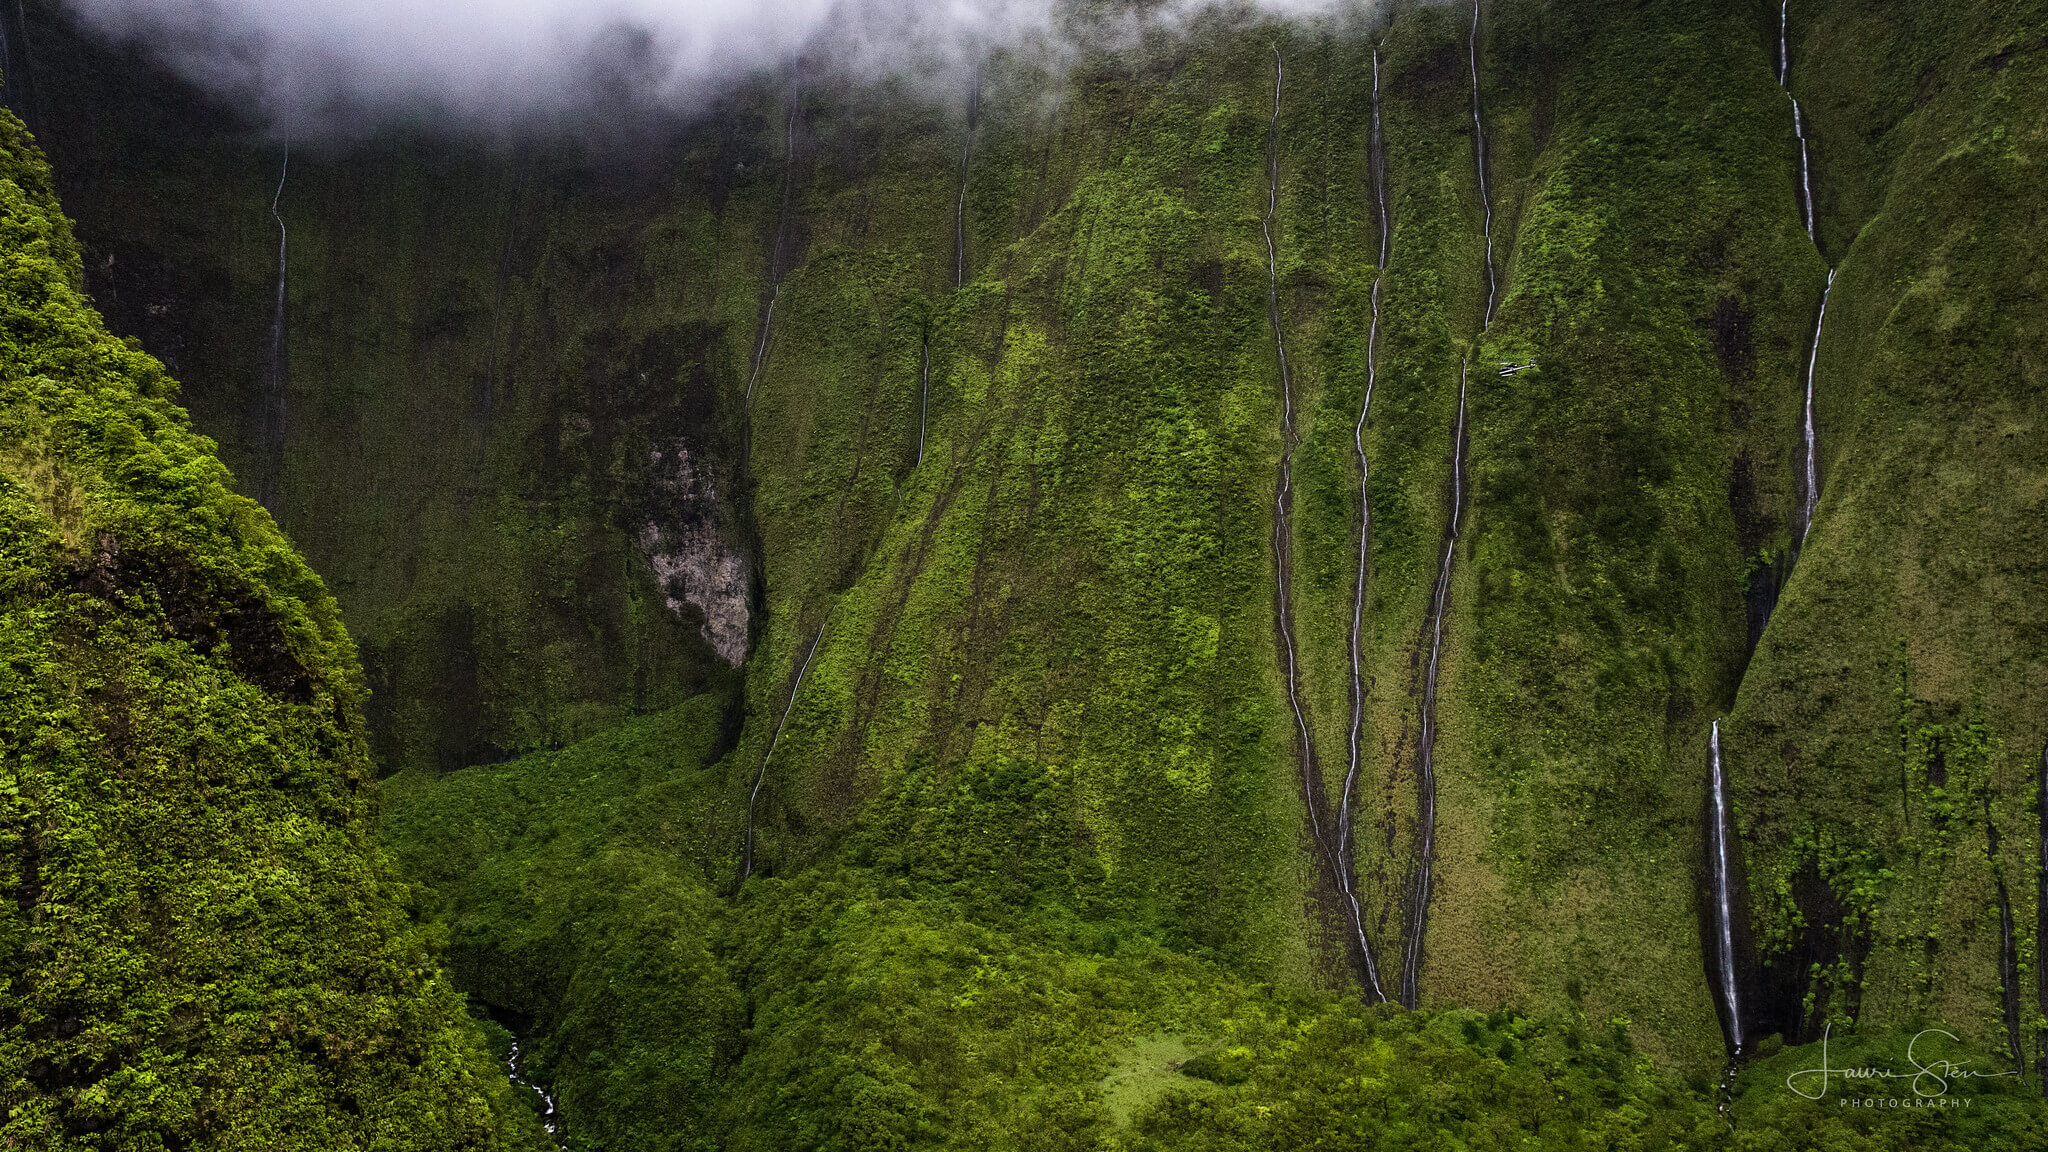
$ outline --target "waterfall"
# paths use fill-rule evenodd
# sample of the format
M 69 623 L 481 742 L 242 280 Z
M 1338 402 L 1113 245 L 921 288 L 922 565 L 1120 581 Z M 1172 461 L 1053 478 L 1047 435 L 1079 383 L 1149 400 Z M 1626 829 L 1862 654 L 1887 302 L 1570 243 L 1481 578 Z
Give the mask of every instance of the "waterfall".
M 1828 274 L 1818 317 L 1816 321 L 1803 381 L 1804 398 L 1802 428 L 1803 480 L 1800 515 L 1801 525 L 1799 544 L 1802 548 L 1810 532 L 1819 496 L 1819 481 L 1817 459 L 1817 434 L 1815 416 L 1815 380 L 1818 353 L 1836 271 L 1831 269 Z
M 1810 533 L 1819 496 L 1816 425 L 1814 400 L 1817 359 L 1836 270 L 1830 267 L 1811 342 L 1802 382 L 1804 398 L 1802 420 L 1802 463 L 1798 541 L 1794 551 L 1794 559 Z M 1809 145 L 1801 105 L 1788 88 L 1789 64 L 1788 0 L 1781 0 L 1778 81 L 1791 103 L 1800 156 L 1800 200 L 1803 225 L 1810 241 L 1817 245 L 1816 214 Z
M 829 619 L 829 614 L 827 620 L 820 623 L 793 683 L 781 717 L 765 752 L 749 794 L 742 862 L 738 880 L 741 885 L 750 877 L 752 870 L 756 808 L 770 762 L 791 714 L 809 667 L 820 643 Z
M 5 15 L 0 15 L 0 93 L 5 103 L 34 134 L 41 129 L 31 61 L 32 52 L 28 34 L 25 7 L 21 0 L 17 0 L 11 23 Z
M 1278 299 L 1277 248 L 1274 237 L 1277 209 L 1281 98 L 1284 85 L 1284 61 L 1276 45 L 1274 101 L 1269 136 L 1269 204 L 1261 225 L 1269 272 L 1268 307 L 1281 378 L 1283 404 L 1282 447 L 1274 505 L 1273 540 L 1276 570 L 1275 617 L 1284 663 L 1288 701 L 1295 724 L 1305 806 L 1316 855 L 1344 901 L 1343 909 L 1358 948 L 1362 979 L 1375 1000 L 1384 1000 L 1374 956 L 1363 928 L 1362 915 L 1352 885 L 1349 867 L 1323 825 L 1321 808 L 1324 803 L 1313 738 L 1302 694 L 1300 662 L 1292 611 L 1292 454 L 1298 439 L 1294 418 L 1291 366 L 1287 356 Z
M 1436 790 L 1434 771 L 1434 748 L 1437 735 L 1436 702 L 1448 598 L 1466 493 L 1463 481 L 1467 458 L 1467 404 L 1469 357 L 1462 366 L 1452 466 L 1453 494 L 1450 523 L 1431 602 L 1431 644 L 1425 680 L 1418 758 L 1418 849 L 1417 870 L 1410 902 L 1409 932 L 1405 944 L 1401 994 L 1403 1004 L 1411 1009 L 1418 1005 L 1422 944 L 1433 885 Z
M 769 275 L 772 287 L 769 302 L 759 324 L 745 396 L 749 405 L 764 368 L 775 310 L 786 274 L 783 264 L 784 247 L 793 196 L 795 135 L 800 104 L 797 90 L 793 84 L 790 94 L 786 126 L 785 163 L 781 201 L 776 230 L 769 257 Z
M 930 360 L 929 345 L 929 333 L 927 330 L 921 341 L 921 385 L 920 428 L 916 464 L 920 466 L 925 452 L 929 395 Z
M 1789 71 L 1788 26 L 1788 0 L 1781 0 L 1781 18 L 1779 42 L 1779 61 L 1778 82 L 1791 101 L 1794 117 L 1795 135 L 1799 145 L 1801 168 L 1802 217 L 1809 240 L 1816 242 L 1815 211 L 1811 174 L 1810 152 L 1803 119 L 1803 109 L 1795 96 L 1791 96 L 1787 82 Z
M 1404 946 L 1401 1001 L 1411 1009 L 1419 1004 L 1419 974 L 1428 907 L 1433 891 L 1436 790 L 1434 752 L 1438 731 L 1436 708 L 1446 613 L 1462 516 L 1468 495 L 1464 483 L 1469 454 L 1468 403 L 1470 352 L 1461 363 L 1457 418 L 1453 442 L 1451 514 L 1443 553 L 1432 594 L 1429 619 L 1430 653 L 1425 675 L 1418 753 L 1418 845 L 1416 871 L 1409 896 L 1408 931 Z M 1468 43 L 1477 184 L 1483 208 L 1488 299 L 1480 330 L 1482 336 L 1490 328 L 1498 303 L 1498 275 L 1494 257 L 1493 212 L 1490 193 L 1478 53 L 1482 0 L 1474 0 Z
M 967 112 L 967 127 L 961 162 L 961 175 L 955 213 L 955 287 L 964 286 L 966 255 L 965 220 L 965 204 L 969 183 L 970 165 L 977 127 L 981 92 L 980 67 L 978 63 L 974 70 Z
M 1291 542 L 1292 454 L 1296 441 L 1290 367 L 1283 334 L 1277 294 L 1277 252 L 1273 232 L 1277 211 L 1279 145 L 1278 134 L 1285 63 L 1275 46 L 1276 74 L 1269 143 L 1269 204 L 1261 225 L 1269 272 L 1269 320 L 1273 331 L 1281 382 L 1283 405 L 1282 432 L 1283 441 L 1275 497 L 1273 539 L 1276 562 L 1276 623 L 1283 650 L 1288 699 L 1296 727 L 1313 839 L 1320 850 L 1328 843 L 1320 824 L 1313 740 L 1301 695 L 1298 654 L 1291 610 Z
M 262 463 L 259 485 L 259 502 L 274 513 L 278 512 L 278 495 L 284 463 L 284 443 L 286 416 L 287 355 L 285 330 L 288 259 L 288 231 L 281 213 L 281 200 L 288 176 L 290 153 L 287 145 L 270 210 L 279 232 L 275 294 L 260 396 L 262 419 Z
M 1710 812 L 1708 843 L 1708 857 L 1712 902 L 1714 968 L 1718 983 L 1717 991 L 1726 1020 L 1728 1045 L 1732 1056 L 1741 1056 L 1747 1049 L 1736 968 L 1732 855 L 1731 808 L 1728 798 L 1718 719 L 1711 728 Z
M 1354 851 L 1352 845 L 1352 801 L 1362 762 L 1362 733 L 1366 696 L 1362 665 L 1363 610 L 1368 576 L 1371 529 L 1370 466 L 1363 438 L 1376 385 L 1376 358 L 1381 319 L 1382 287 L 1390 254 L 1390 226 L 1386 200 L 1384 143 L 1381 118 L 1379 49 L 1373 47 L 1373 110 L 1370 157 L 1380 234 L 1379 265 L 1372 287 L 1366 388 L 1354 431 L 1354 447 L 1360 475 L 1361 522 L 1354 582 L 1353 610 L 1348 641 L 1351 684 L 1351 713 L 1349 735 L 1349 761 L 1337 815 L 1338 831 L 1336 854 L 1338 873 L 1359 947 L 1363 953 L 1369 995 L 1376 1003 L 1386 999 L 1372 951 L 1363 929 L 1363 919 L 1356 892 Z
M 535 1094 L 543 1104 L 541 1123 L 559 1148 L 567 1148 L 561 1137 L 561 1119 L 557 1103 L 552 1095 L 538 1084 L 526 1077 L 520 1041 L 518 1035 L 513 1035 L 507 1064 L 510 1080 L 515 1086 Z
M 1478 188 L 1483 207 L 1488 296 L 1481 332 L 1490 326 L 1497 306 L 1498 294 L 1497 272 L 1494 259 L 1493 212 L 1488 184 L 1488 167 L 1485 130 L 1483 124 L 1478 61 L 1478 40 L 1480 28 L 1480 0 L 1474 0 L 1472 21 L 1468 43 L 1472 83 L 1472 115 L 1475 131 L 1475 158 Z

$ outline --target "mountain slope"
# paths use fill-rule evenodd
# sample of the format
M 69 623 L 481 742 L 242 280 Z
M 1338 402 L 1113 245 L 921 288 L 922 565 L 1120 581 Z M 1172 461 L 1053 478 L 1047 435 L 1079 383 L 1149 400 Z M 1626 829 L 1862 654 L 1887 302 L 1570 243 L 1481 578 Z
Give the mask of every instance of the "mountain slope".
M 804 1144 L 859 1115 L 877 1141 L 1060 1129 L 1085 1146 L 1116 1118 L 1090 1086 L 1152 1033 L 1219 1042 L 1274 1022 L 1353 1036 L 1331 996 L 1569 1021 L 1691 1077 L 1718 1074 L 1734 1030 L 1753 1056 L 1847 1030 L 1941 1027 L 2023 1066 L 2041 1060 L 2038 861 L 2039 316 L 2039 4 L 1963 3 L 1938 15 L 1849 0 L 1783 9 L 1760 2 L 1399 5 L 1384 24 L 1307 26 L 1216 12 L 1059 72 L 1001 52 L 938 104 L 809 70 L 760 82 L 691 118 L 599 119 L 588 147 L 541 140 L 502 150 L 406 130 L 294 153 L 278 198 L 281 151 L 149 66 L 41 20 L 39 96 L 85 231 L 93 294 L 124 329 L 187 359 L 196 412 L 335 586 L 372 663 L 371 736 L 396 798 L 390 834 L 456 926 L 464 986 L 534 1022 L 536 1055 L 595 1138 Z M 629 1120 L 590 1013 L 635 948 L 686 974 L 651 1018 L 700 1021 L 687 1046 L 637 1033 L 676 1087 L 670 1128 Z M 1720 717 L 1734 799 L 1737 1020 L 1718 1020 L 1707 939 L 1709 727 Z M 281 383 L 267 373 L 280 220 L 290 233 Z M 1810 536 L 1802 518 L 1810 358 L 1819 498 Z M 664 894 L 635 910 L 583 887 L 636 876 Z M 1803 101 L 1816 226 L 1810 239 L 1791 95 Z M 984 983 L 1009 989 L 1012 1018 L 981 1004 Z M 594 823 L 589 803 L 658 808 Z M 564 943 L 586 915 L 605 945 Z
M 79 288 L 79 250 L 56 203 L 49 171 L 18 120 L 0 114 L 0 555 L 0 721 L 7 774 L 0 791 L 4 993 L 0 992 L 0 1138 L 15 1148 L 531 1148 L 504 1086 L 432 956 L 429 933 L 404 915 L 407 887 L 391 874 L 370 832 L 371 765 L 363 736 L 361 675 L 332 599 L 259 508 L 231 490 L 231 478 L 170 399 L 176 388 L 154 359 L 108 334 Z

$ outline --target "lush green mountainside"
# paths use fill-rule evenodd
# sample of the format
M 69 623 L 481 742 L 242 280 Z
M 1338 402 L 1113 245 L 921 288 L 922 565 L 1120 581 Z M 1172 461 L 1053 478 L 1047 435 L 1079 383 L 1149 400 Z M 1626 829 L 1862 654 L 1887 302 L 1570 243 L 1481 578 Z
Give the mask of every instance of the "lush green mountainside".
M 1473 1090 L 1456 1044 L 1481 1044 L 1507 1072 L 1657 1117 L 1609 1132 L 1532 1123 L 1567 1146 L 1719 1138 L 1700 1096 L 1726 1052 L 1708 960 L 1709 725 L 1722 725 L 1736 830 L 1738 1014 L 1758 1063 L 1733 1111 L 1758 1147 L 1816 1146 L 1837 1131 L 1761 1071 L 1856 1023 L 1874 1050 L 1932 1024 L 2029 1066 L 2042 1058 L 2042 660 L 2040 159 L 2048 13 L 2031 0 L 1922 11 L 1856 0 L 1793 3 L 1784 87 L 1771 4 L 1504 0 L 1400 7 L 1384 26 L 1317 29 L 1218 15 L 1054 77 L 1000 53 L 947 106 L 811 74 L 737 94 L 698 119 L 609 124 L 590 141 L 493 148 L 404 132 L 290 155 L 152 70 L 31 11 L 37 110 L 83 234 L 94 301 L 184 376 L 195 418 L 334 588 L 369 667 L 371 744 L 392 779 L 389 836 L 450 921 L 457 982 L 521 1030 L 583 1147 L 958 1144 L 1299 1146 L 1302 1132 L 1270 1118 L 1339 1083 L 1385 1081 L 1385 1043 Z M 1805 374 L 1828 268 L 1837 267 L 1812 379 L 1819 510 L 1803 535 Z M 1213 1049 L 1246 1051 L 1219 1095 L 1148 1068 Z M 1989 1138 L 1991 1108 L 1961 1128 L 1861 1125 L 1876 1148 Z M 1808 240 L 1790 89 L 1806 113 L 1818 243 Z M 1430 1011 L 1365 1010 L 1361 927 L 1387 994 Z M 289 232 L 282 356 L 271 355 L 280 225 Z M 1543 1065 L 1549 1043 L 1590 1046 L 1592 1065 Z M 1541 1041 L 1502 1041 L 1510 1008 Z M 1202 1097 L 1147 1112 L 1171 1084 Z
M 532 1147 L 533 1130 L 523 1119 L 431 953 L 431 933 L 405 916 L 408 894 L 371 836 L 372 767 L 364 734 L 362 676 L 333 599 L 256 504 L 232 491 L 231 478 L 170 398 L 176 389 L 156 360 L 109 334 L 80 290 L 79 250 L 56 202 L 50 172 L 17 119 L 0 112 L 0 621 L 0 720 L 6 772 L 0 791 L 0 1105 L 0 1142 L 15 1148 L 403 1149 Z

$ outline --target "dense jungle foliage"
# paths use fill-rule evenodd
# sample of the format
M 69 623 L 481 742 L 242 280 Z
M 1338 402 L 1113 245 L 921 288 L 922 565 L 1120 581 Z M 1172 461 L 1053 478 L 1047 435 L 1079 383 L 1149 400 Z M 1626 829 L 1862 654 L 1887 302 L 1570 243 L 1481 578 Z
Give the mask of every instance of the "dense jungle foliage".
M 36 2 L 5 13 L 7 93 L 55 164 L 10 123 L 1 181 L 5 730 L 0 1142 L 44 1148 L 1089 1149 L 2029 1149 L 2048 1146 L 2048 547 L 2048 303 L 2039 177 L 2048 135 L 2048 6 L 2037 0 L 1795 0 L 1784 8 L 1758 0 L 1480 0 L 1292 24 L 1234 8 L 1058 65 L 999 50 L 945 93 L 796 71 L 683 115 L 642 108 L 508 144 L 406 126 L 284 149 L 253 122 Z M 1740 1061 L 1709 968 L 1708 731 L 1719 719 L 1732 798 Z M 1414 1009 L 1372 1002 L 1337 883 L 1352 878 L 1379 969 L 1414 976 Z M 1818 1101 L 1794 1090 L 1811 1068 L 1911 1070 L 1946 1060 L 1943 1091 L 1838 1075 Z M 1809 362 L 1819 502 L 1801 524 Z M 1340 811 L 1356 824 L 1339 863 L 1319 837 Z M 1811 240 L 1791 97 L 1810 143 Z M 1415 917 L 1424 838 L 1434 883 Z

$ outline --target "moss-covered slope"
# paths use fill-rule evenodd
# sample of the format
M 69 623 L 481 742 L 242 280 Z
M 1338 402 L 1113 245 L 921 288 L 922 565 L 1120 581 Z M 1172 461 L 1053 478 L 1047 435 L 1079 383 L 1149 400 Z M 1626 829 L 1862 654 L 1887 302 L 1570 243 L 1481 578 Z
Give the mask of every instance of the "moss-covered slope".
M 1232 1036 L 1221 1019 L 1288 1019 L 1287 995 L 1359 995 L 1349 927 L 1313 824 L 1341 806 L 1352 737 L 1350 648 L 1364 492 L 1370 496 L 1353 859 L 1366 932 L 1386 969 L 1413 955 L 1424 1008 L 1522 1009 L 1608 1037 L 1613 1020 L 1649 1058 L 1703 1077 L 1724 1060 L 1699 930 L 1708 726 L 1722 714 L 1752 892 L 1738 943 L 1752 1036 L 1813 1041 L 1829 1023 L 1942 1024 L 1976 1047 L 2037 1059 L 2033 805 L 2039 764 L 2038 325 L 2039 4 L 1964 0 L 1939 17 L 1876 3 L 1794 3 L 1788 84 L 1810 113 L 1819 244 L 1803 228 L 1792 108 L 1778 82 L 1776 4 L 1486 0 L 1397 7 L 1385 24 L 1306 26 L 1217 13 L 1053 75 L 999 52 L 951 104 L 808 72 L 738 93 L 690 121 L 609 122 L 595 142 L 498 149 L 404 133 L 295 153 L 279 207 L 292 236 L 281 435 L 262 384 L 276 261 L 278 150 L 150 68 L 36 20 L 43 110 L 86 227 L 92 290 L 126 330 L 185 359 L 197 418 L 252 475 L 275 474 L 279 517 L 336 587 L 373 668 L 372 735 L 403 803 L 391 833 L 446 898 L 465 986 L 534 1020 L 538 1053 L 594 1141 L 666 1138 L 615 1109 L 630 1086 L 586 1057 L 644 1046 L 684 1130 L 768 1146 L 1040 1130 L 1107 1139 L 1093 1078 L 1152 1032 Z M 1815 396 L 1824 492 L 1808 546 L 1795 550 L 1805 361 L 1829 266 L 1839 265 Z M 589 1017 L 600 992 L 674 972 L 659 1018 L 702 1020 L 687 1046 Z M 1300 720 L 1276 634 L 1275 483 L 1292 401 L 1291 610 Z M 734 619 L 677 594 L 738 579 L 749 647 L 736 673 L 717 647 Z M 1419 772 L 1439 572 L 1447 571 L 1430 793 Z M 1387 266 L 1372 158 L 1375 55 L 1385 139 Z M 1414 915 L 1426 811 L 1436 856 L 1426 920 Z M 586 800 L 661 811 L 560 815 Z M 1453 470 L 1463 380 L 1469 464 Z M 531 752 L 502 770 L 432 773 Z
M 0 1142 L 19 1148 L 194 1149 L 530 1148 L 531 1125 L 507 1124 L 509 1094 L 431 953 L 431 935 L 403 912 L 407 894 L 372 838 L 361 672 L 331 596 L 190 427 L 159 362 L 108 333 L 81 291 L 78 248 L 56 202 L 49 171 L 18 120 L 0 113 L 0 668 L 0 887 Z
M 2044 365 L 2048 249 L 2039 225 L 2048 113 L 2038 95 L 2048 76 L 2048 11 L 2038 4 L 1964 6 L 1938 14 L 1909 7 L 1844 3 L 1794 7 L 1792 87 L 1812 108 L 1822 251 L 1839 266 L 1818 358 L 1816 390 L 1822 485 L 1814 529 L 1743 684 L 1728 731 L 1748 843 L 1759 953 L 1771 976 L 1768 1029 L 1813 1035 L 1829 1020 L 1944 1021 L 2033 1061 L 2046 1058 L 2040 956 L 2043 750 L 2048 738 L 2047 656 L 2048 370 Z

